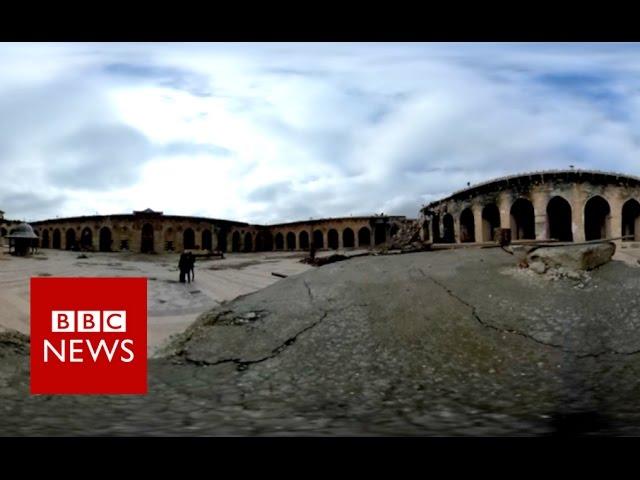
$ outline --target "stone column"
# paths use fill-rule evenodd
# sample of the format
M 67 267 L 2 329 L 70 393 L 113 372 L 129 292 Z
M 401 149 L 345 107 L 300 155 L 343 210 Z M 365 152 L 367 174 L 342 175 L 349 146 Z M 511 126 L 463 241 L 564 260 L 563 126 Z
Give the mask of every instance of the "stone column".
M 584 213 L 587 196 L 585 193 L 585 184 L 575 184 L 572 189 L 570 195 L 571 195 L 570 202 L 572 210 L 572 224 L 573 242 L 585 242 L 584 217 Z
M 482 215 L 482 205 L 478 204 L 473 204 L 471 207 L 473 213 L 474 221 L 474 228 L 475 242 L 481 242 L 485 241 L 483 237 L 484 237 Z
M 607 233 L 609 238 L 618 237 L 622 235 L 622 209 L 623 203 L 620 198 L 618 189 L 617 188 L 607 192 L 605 198 L 609 202 L 610 212 L 609 230 Z
M 544 191 L 539 190 L 531 192 L 531 199 L 534 210 L 535 234 L 536 240 L 548 240 L 550 236 L 546 209 L 548 204 L 549 198 L 548 194 Z
M 460 234 L 460 212 L 458 212 L 457 215 L 451 214 L 453 218 L 454 236 L 454 242 L 457 243 L 461 243 Z
M 500 228 L 505 229 L 511 229 L 510 212 L 512 201 L 512 197 L 510 192 L 504 191 L 499 194 L 497 201 L 497 206 L 499 210 L 500 216 Z

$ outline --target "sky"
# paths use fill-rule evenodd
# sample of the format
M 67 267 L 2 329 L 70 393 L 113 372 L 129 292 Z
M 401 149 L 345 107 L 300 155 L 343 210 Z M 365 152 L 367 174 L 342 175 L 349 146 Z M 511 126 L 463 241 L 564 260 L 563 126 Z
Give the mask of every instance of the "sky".
M 395 214 L 415 218 L 421 206 L 474 183 L 505 175 L 547 169 L 582 168 L 640 175 L 640 44 L 333 43 L 87 44 L 2 44 L 0 50 L 0 207 L 6 218 L 32 221 L 65 216 L 126 213 L 147 208 L 175 215 L 194 215 L 264 224 L 348 215 Z

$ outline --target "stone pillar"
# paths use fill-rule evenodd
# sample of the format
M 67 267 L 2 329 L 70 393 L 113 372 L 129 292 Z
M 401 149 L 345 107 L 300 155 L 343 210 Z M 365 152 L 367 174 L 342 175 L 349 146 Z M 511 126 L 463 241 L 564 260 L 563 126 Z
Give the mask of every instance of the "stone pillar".
M 617 188 L 612 191 L 608 192 L 605 198 L 609 203 L 610 209 L 610 218 L 607 235 L 610 238 L 618 237 L 622 235 L 622 209 L 623 203 L 620 198 L 618 189 Z
M 483 229 L 482 212 L 482 205 L 478 204 L 473 204 L 471 207 L 473 214 L 474 220 L 475 242 L 481 242 L 485 241 L 483 237 L 484 235 Z
M 461 243 L 460 236 L 460 214 L 458 211 L 457 215 L 455 215 L 451 214 L 453 218 L 454 234 L 454 242 L 457 243 Z
M 497 201 L 497 206 L 499 210 L 500 216 L 500 228 L 505 229 L 511 229 L 510 212 L 512 202 L 512 197 L 510 192 L 506 191 L 502 191 L 499 195 Z
M 584 216 L 585 205 L 587 198 L 585 191 L 585 184 L 575 184 L 570 192 L 571 198 L 569 199 L 572 210 L 572 224 L 573 242 L 585 242 Z
M 92 247 L 95 252 L 99 251 L 99 247 L 100 233 L 102 226 L 98 226 L 94 232 L 93 231 L 92 242 Z
M 549 197 L 546 192 L 538 190 L 531 192 L 531 199 L 534 210 L 535 234 L 536 240 L 549 240 L 549 229 L 547 215 L 547 208 Z

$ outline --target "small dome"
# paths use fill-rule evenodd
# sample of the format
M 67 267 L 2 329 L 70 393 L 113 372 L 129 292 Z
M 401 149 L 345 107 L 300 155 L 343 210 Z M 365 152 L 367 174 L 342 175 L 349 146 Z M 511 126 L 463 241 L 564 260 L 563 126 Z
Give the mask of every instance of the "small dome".
M 6 237 L 9 238 L 21 238 L 34 239 L 39 237 L 34 233 L 33 229 L 28 223 L 22 223 L 13 229 L 11 234 Z

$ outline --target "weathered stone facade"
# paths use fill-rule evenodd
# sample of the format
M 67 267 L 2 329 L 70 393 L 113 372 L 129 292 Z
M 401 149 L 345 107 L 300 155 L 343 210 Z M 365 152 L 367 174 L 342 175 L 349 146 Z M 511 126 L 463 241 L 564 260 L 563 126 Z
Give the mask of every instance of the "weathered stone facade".
M 40 248 L 99 251 L 127 251 L 147 253 L 157 253 L 190 249 L 217 250 L 228 252 L 242 252 L 292 250 L 308 250 L 313 240 L 317 249 L 330 249 L 368 247 L 386 243 L 406 218 L 398 216 L 368 216 L 320 219 L 265 226 L 232 221 L 199 217 L 171 216 L 148 209 L 131 214 L 96 216 L 88 216 L 52 219 L 31 223 L 40 240 Z
M 629 240 L 640 240 L 640 178 L 598 171 L 570 170 L 558 170 L 510 176 L 483 183 L 457 192 L 439 201 L 423 206 L 419 220 L 422 239 L 439 243 L 494 242 L 500 230 L 509 230 L 512 241 L 534 239 L 541 240 L 580 241 L 627 236 Z

